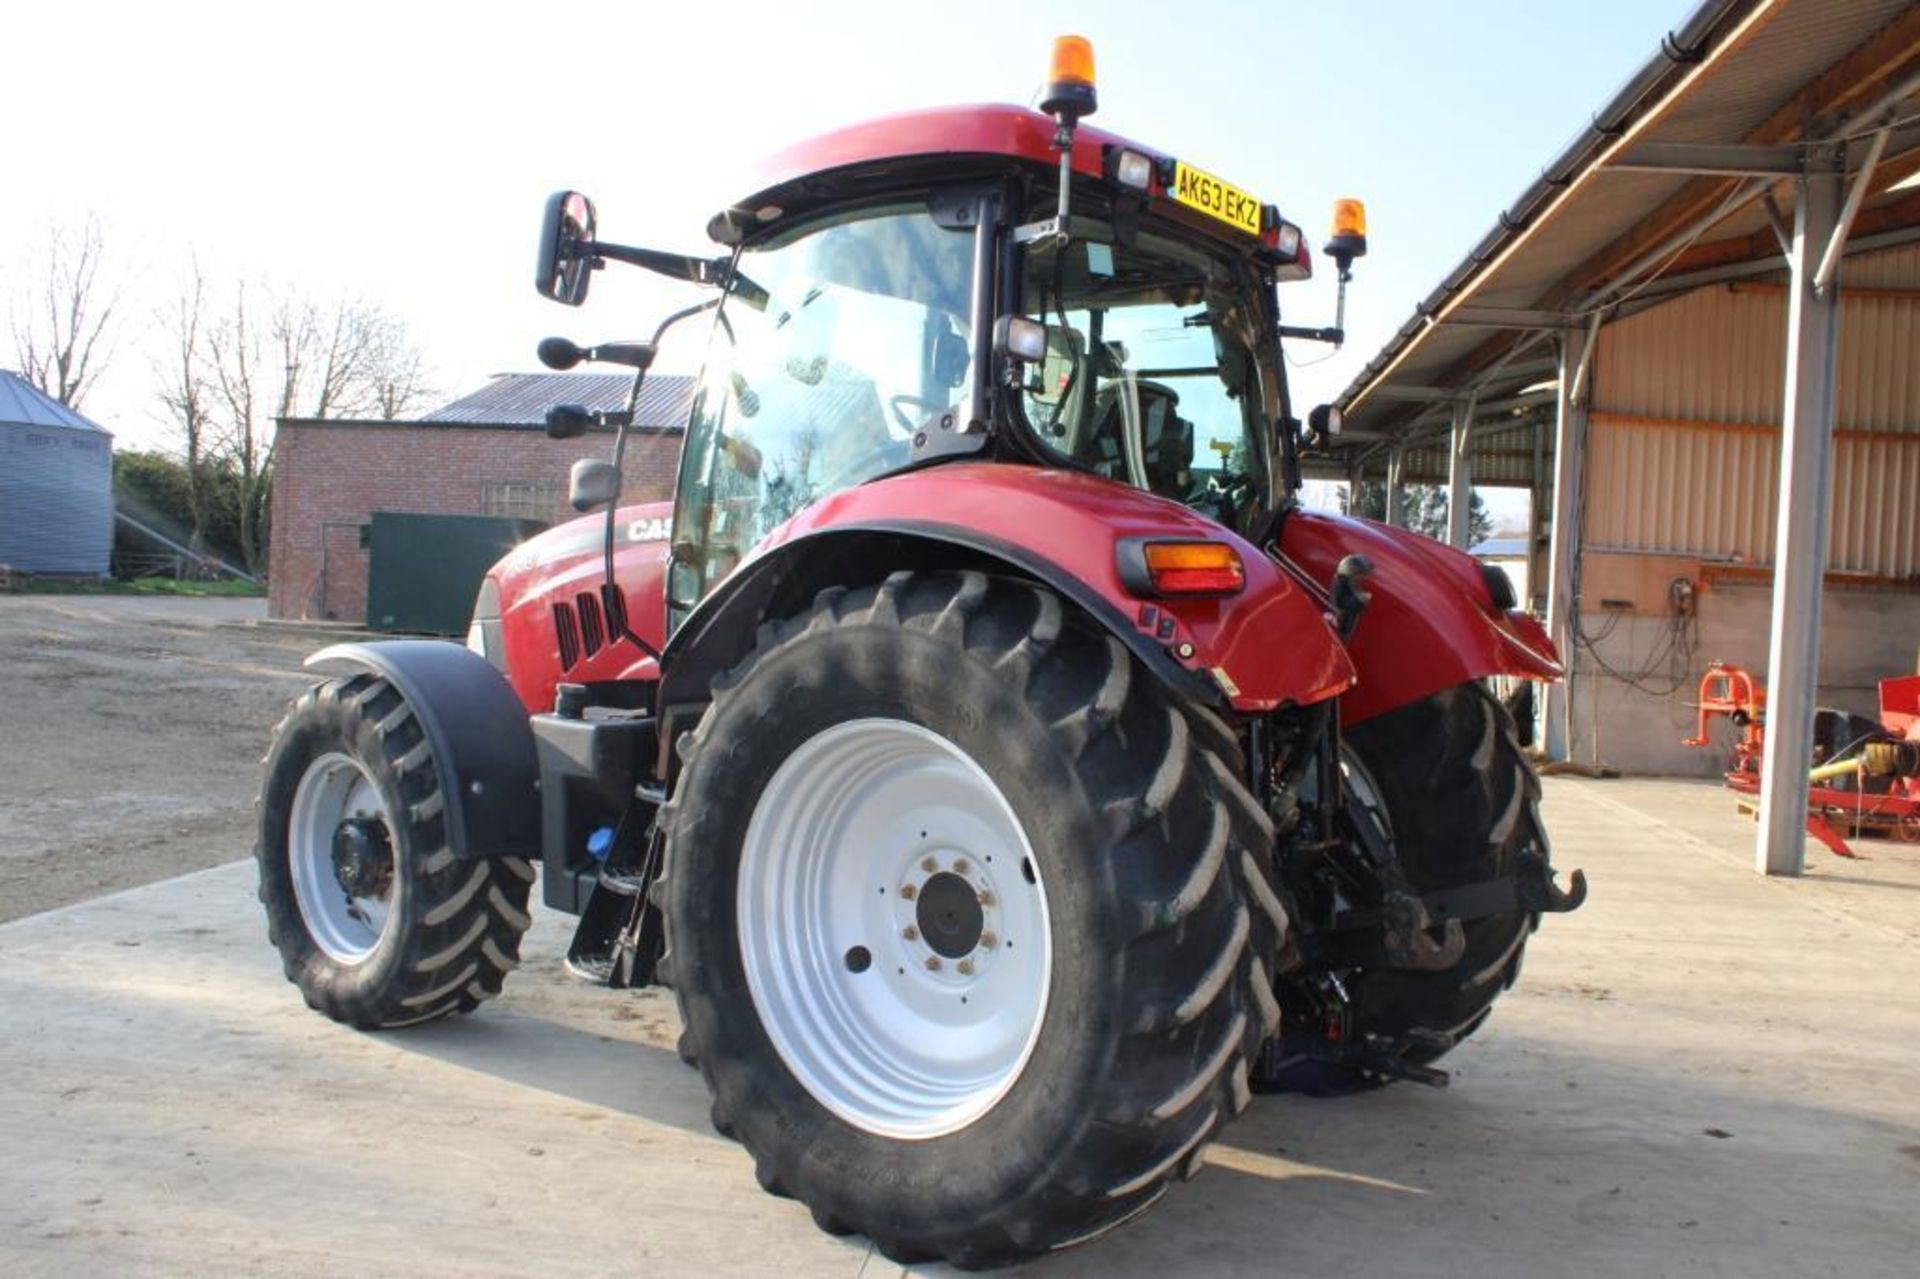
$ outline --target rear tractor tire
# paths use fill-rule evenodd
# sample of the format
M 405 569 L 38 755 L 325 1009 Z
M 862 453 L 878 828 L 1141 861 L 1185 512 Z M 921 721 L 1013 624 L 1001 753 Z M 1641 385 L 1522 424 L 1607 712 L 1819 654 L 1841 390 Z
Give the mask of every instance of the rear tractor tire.
M 1249 1103 L 1248 1066 L 1279 1020 L 1269 974 L 1287 920 L 1266 872 L 1273 829 L 1238 777 L 1230 733 L 1205 711 L 1181 705 L 1113 639 L 1036 585 L 977 574 L 898 574 L 879 587 L 822 593 L 810 612 L 763 628 L 755 652 L 716 682 L 712 707 L 680 748 L 686 767 L 669 810 L 665 961 L 686 1025 L 683 1053 L 697 1063 L 713 1096 L 713 1124 L 752 1153 L 763 1188 L 804 1201 L 825 1230 L 868 1234 L 891 1259 L 987 1267 L 1037 1255 L 1098 1235 L 1153 1205 L 1176 1178 L 1197 1171 L 1205 1145 Z
M 255 852 L 270 941 L 279 949 L 286 973 L 312 1008 L 362 1030 L 400 1027 L 471 1009 L 499 992 L 507 972 L 517 965 L 520 940 L 530 922 L 527 909 L 534 868 L 524 859 L 461 860 L 448 846 L 440 772 L 421 726 L 399 691 L 378 675 L 363 673 L 321 684 L 298 697 L 278 727 L 266 763 Z

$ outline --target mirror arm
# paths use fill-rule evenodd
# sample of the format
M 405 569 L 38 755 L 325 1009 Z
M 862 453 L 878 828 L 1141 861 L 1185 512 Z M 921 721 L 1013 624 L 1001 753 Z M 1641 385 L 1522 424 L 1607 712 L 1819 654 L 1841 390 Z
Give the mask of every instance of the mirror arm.
M 641 267 L 662 275 L 702 285 L 716 285 L 722 280 L 729 258 L 711 259 L 598 241 L 589 241 L 577 244 L 573 256 L 617 261 Z
M 1281 337 L 1329 343 L 1338 347 L 1344 343 L 1345 334 L 1342 326 L 1320 327 L 1289 325 L 1278 325 L 1278 331 Z

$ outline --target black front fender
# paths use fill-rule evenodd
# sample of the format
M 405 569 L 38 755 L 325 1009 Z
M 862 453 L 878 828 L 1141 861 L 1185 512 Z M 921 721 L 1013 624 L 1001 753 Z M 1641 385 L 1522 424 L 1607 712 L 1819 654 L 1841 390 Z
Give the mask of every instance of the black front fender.
M 370 671 L 390 681 L 419 722 L 430 747 L 446 804 L 447 843 L 458 858 L 477 859 L 505 855 L 536 858 L 541 847 L 537 754 L 527 712 L 503 674 L 478 655 L 457 644 L 432 639 L 336 644 L 311 655 L 304 665 L 328 673 Z

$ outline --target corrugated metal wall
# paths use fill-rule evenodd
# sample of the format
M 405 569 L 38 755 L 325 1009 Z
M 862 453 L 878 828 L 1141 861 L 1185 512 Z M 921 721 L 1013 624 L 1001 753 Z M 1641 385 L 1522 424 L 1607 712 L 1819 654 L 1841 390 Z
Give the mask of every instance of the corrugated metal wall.
M 1534 471 L 1534 428 L 1530 418 L 1511 427 L 1489 428 L 1483 424 L 1473 435 L 1470 474 L 1475 487 L 1532 487 Z M 1403 482 L 1408 483 L 1446 483 L 1449 475 L 1449 443 L 1443 438 L 1431 447 L 1408 449 L 1403 460 Z M 1546 466 L 1550 467 L 1551 431 L 1548 427 Z
M 1678 552 L 1764 563 L 1772 559 L 1784 374 L 1786 298 L 1783 282 L 1705 288 L 1603 328 L 1595 359 L 1585 538 L 1590 549 Z M 1920 574 L 1920 300 L 1920 293 L 1875 296 L 1871 289 L 1920 290 L 1920 244 L 1847 259 L 1842 287 L 1830 569 L 1899 579 Z
M 53 426 L 0 423 L 0 563 L 44 574 L 104 575 L 108 573 L 113 533 L 113 507 L 111 473 L 111 439 L 105 432 Z

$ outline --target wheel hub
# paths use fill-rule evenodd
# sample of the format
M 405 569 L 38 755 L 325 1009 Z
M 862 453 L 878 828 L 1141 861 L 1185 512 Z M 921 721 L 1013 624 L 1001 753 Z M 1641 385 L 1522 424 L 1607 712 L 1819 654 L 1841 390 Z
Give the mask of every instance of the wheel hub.
M 352 898 L 384 898 L 390 889 L 393 875 L 393 858 L 390 838 L 383 822 L 373 819 L 356 817 L 343 820 L 335 830 L 331 847 L 334 875 L 340 887 Z
M 333 751 L 317 756 L 307 767 L 295 789 L 287 821 L 286 858 L 299 911 L 311 940 L 329 959 L 341 964 L 360 964 L 372 954 L 386 931 L 397 878 L 390 809 L 365 766 L 343 752 Z
M 945 958 L 956 959 L 969 954 L 977 947 L 984 928 L 984 912 L 979 900 L 979 891 L 953 871 L 942 871 L 931 876 L 917 895 L 916 916 L 919 930 L 933 950 Z
M 1006 935 L 993 868 L 983 859 L 949 848 L 910 848 L 907 866 L 898 877 L 893 899 L 905 969 L 921 971 L 948 986 L 964 989 L 983 977 Z

